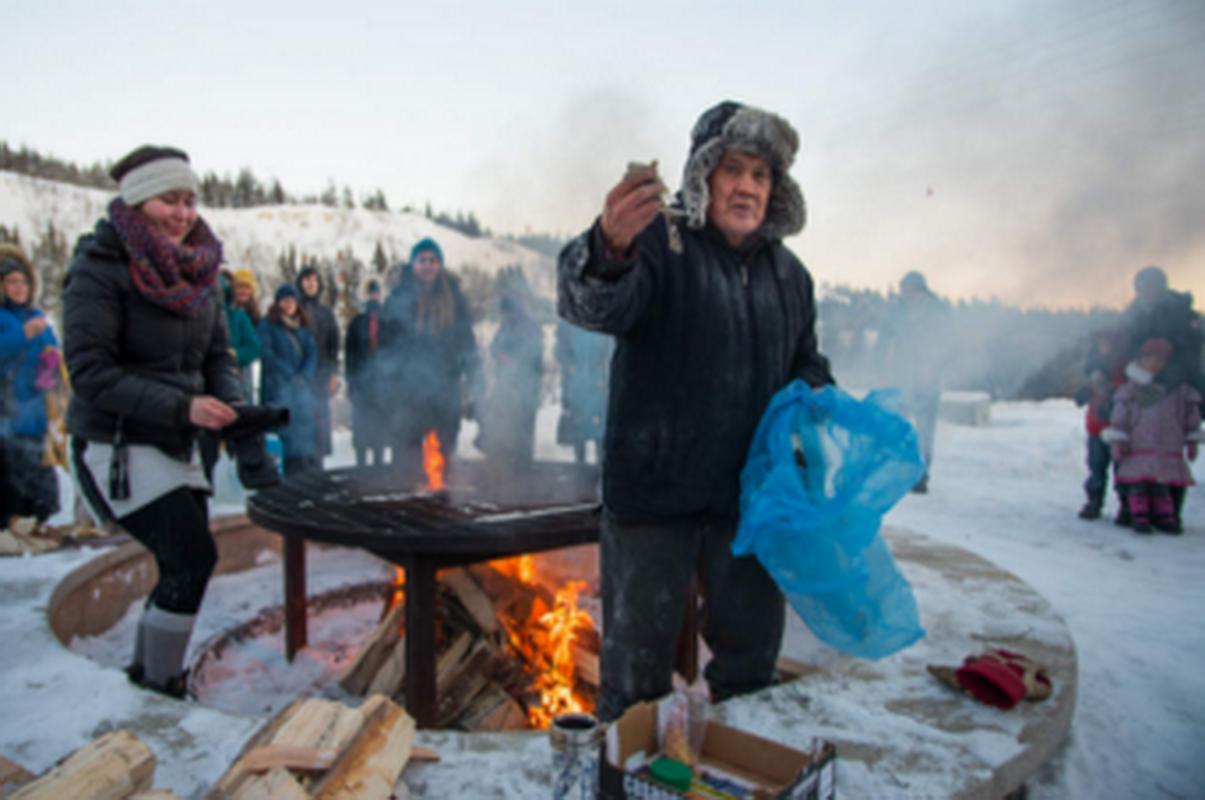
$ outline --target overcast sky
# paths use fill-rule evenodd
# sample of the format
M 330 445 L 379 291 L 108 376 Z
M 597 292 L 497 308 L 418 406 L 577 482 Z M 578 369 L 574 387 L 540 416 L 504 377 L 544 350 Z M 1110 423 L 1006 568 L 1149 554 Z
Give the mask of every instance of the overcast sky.
M 141 143 L 168 143 L 187 149 L 197 170 L 232 174 L 247 165 L 262 179 L 277 177 L 292 194 L 318 193 L 331 180 L 362 195 L 382 187 L 392 204 L 471 212 L 496 232 L 574 232 L 590 224 L 607 190 L 631 160 L 659 159 L 668 182 L 676 186 L 695 117 L 724 98 L 778 111 L 798 127 L 804 146 L 794 170 L 809 203 L 809 227 L 790 243 L 820 282 L 887 288 L 909 269 L 920 269 L 940 294 L 1058 307 L 1126 303 L 1134 271 L 1153 262 L 1165 267 L 1175 287 L 1205 294 L 1205 11 L 1203 0 L 931 0 L 927 2 L 608 2 L 303 2 L 71 2 L 2 0 L 0 60 L 0 139 L 83 164 L 113 160 Z

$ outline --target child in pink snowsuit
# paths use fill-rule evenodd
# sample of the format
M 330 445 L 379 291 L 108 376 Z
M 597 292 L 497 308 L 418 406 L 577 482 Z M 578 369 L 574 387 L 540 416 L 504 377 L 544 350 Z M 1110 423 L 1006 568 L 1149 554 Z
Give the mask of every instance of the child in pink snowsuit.
M 1114 394 L 1114 405 L 1109 428 L 1102 432 L 1102 438 L 1111 444 L 1117 482 L 1124 486 L 1135 532 L 1150 533 L 1153 527 L 1161 532 L 1177 534 L 1183 531 L 1176 517 L 1170 486 L 1193 486 L 1194 481 L 1185 459 L 1195 460 L 1201 438 L 1201 395 L 1186 382 L 1169 391 L 1157 379 L 1172 356 L 1173 345 L 1165 339 L 1151 338 L 1143 344 L 1138 359 L 1126 367 L 1128 382 Z

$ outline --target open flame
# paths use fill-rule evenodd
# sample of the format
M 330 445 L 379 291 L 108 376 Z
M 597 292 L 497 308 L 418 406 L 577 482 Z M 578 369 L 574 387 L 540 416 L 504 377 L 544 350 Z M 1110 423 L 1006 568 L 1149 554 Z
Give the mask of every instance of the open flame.
M 578 597 L 588 587 L 584 581 L 571 581 L 556 592 L 551 608 L 538 595 L 526 620 L 502 620 L 512 648 L 526 660 L 533 674 L 531 688 L 539 695 L 540 705 L 530 705 L 526 711 L 532 728 L 547 729 L 557 714 L 572 712 L 592 712 L 594 703 L 577 691 L 578 669 L 575 650 L 583 635 L 595 629 L 594 621 L 586 611 L 578 608 Z M 535 589 L 535 565 L 531 554 L 489 563 L 495 570 L 515 578 L 528 587 Z
M 427 478 L 427 483 L 421 488 L 425 491 L 438 491 L 445 488 L 444 477 L 446 462 L 441 450 L 441 444 L 435 431 L 430 431 L 426 436 L 423 442 L 423 468 Z
M 529 718 L 535 727 L 547 729 L 556 715 L 569 712 L 581 712 L 587 710 L 584 702 L 575 692 L 577 669 L 573 647 L 580 631 L 593 629 L 593 621 L 589 614 L 577 607 L 578 596 L 587 587 L 583 581 L 572 581 L 557 592 L 554 607 L 538 619 L 537 624 L 543 633 L 535 637 L 542 646 L 537 648 L 537 675 L 535 687 L 540 693 L 541 707 L 529 709 Z
M 392 590 L 388 604 L 384 610 L 387 611 L 405 600 L 405 573 L 402 568 L 395 566 L 395 575 L 393 581 L 391 582 Z

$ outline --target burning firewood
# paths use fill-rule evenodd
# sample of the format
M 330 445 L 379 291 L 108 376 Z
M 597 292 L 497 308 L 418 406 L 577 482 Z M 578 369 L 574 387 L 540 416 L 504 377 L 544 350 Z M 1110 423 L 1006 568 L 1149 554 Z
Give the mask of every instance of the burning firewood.
M 77 798 L 81 800 L 127 800 L 137 793 L 150 791 L 153 783 L 156 759 L 152 751 L 134 735 L 124 730 L 118 730 L 102 736 L 74 753 L 40 777 L 26 784 L 10 796 L 8 800 L 58 800 L 62 798 Z
M 597 652 L 593 652 L 579 645 L 574 645 L 572 651 L 578 678 L 584 682 L 596 688 L 600 686 L 600 679 L 599 656 Z
M 600 643 L 590 615 L 576 605 L 587 584 L 571 581 L 554 594 L 535 578 L 534 564 L 530 556 L 441 571 L 437 594 L 436 724 L 471 730 L 513 730 L 542 726 L 561 710 L 590 710 L 597 695 L 599 681 L 598 654 Z M 350 692 L 379 693 L 403 703 L 406 672 L 406 637 L 399 633 L 404 612 L 399 604 L 392 607 L 345 671 L 339 683 Z
M 397 697 L 402 690 L 406 673 L 406 640 L 403 636 L 398 638 L 378 671 L 372 676 L 371 681 L 365 694 L 380 694 L 387 697 Z
M 402 623 L 404 619 L 404 603 L 398 602 L 389 610 L 365 643 L 344 670 L 338 682 L 349 693 L 355 695 L 367 695 L 373 677 L 381 668 L 399 641 L 402 634 Z M 392 697 L 393 692 L 382 692 Z
M 505 731 L 524 730 L 529 727 L 527 714 L 511 694 L 497 684 L 490 684 L 487 688 L 476 696 L 456 721 L 457 725 L 467 731 Z
M 478 639 L 468 654 L 446 676 L 438 693 L 437 712 L 437 725 L 444 726 L 450 724 L 473 698 L 490 684 L 492 675 L 496 670 L 499 657 L 495 650 L 483 639 Z
M 497 631 L 499 623 L 493 603 L 470 573 L 463 568 L 448 570 L 441 575 L 441 581 L 452 590 L 476 623 L 483 634 L 490 635 Z

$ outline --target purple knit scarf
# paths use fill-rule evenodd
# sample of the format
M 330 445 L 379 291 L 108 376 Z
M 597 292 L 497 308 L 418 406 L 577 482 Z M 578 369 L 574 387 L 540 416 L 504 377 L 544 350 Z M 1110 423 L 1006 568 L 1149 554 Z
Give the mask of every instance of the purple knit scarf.
M 109 206 L 109 218 L 130 257 L 129 269 L 132 279 L 141 294 L 150 302 L 182 316 L 197 317 L 202 313 L 209 300 L 222 261 L 222 246 L 204 221 L 199 216 L 186 244 L 177 245 L 150 227 L 138 211 L 130 207 L 120 198 L 115 198 Z

